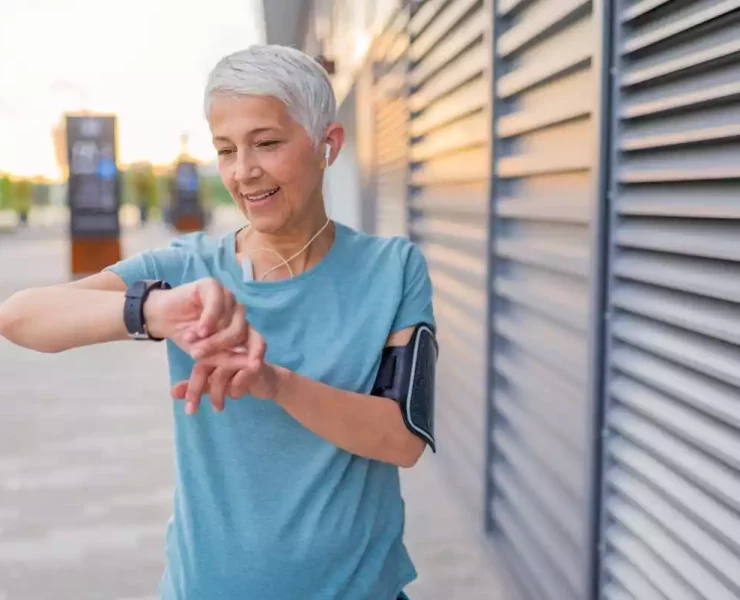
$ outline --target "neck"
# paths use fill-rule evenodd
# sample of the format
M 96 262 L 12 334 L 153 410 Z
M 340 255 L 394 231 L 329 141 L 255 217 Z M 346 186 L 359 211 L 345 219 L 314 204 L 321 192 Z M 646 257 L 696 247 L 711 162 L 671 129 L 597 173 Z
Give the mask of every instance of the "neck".
M 253 266 L 255 279 L 261 279 L 263 275 L 269 272 L 268 279 L 290 277 L 291 272 L 295 275 L 307 270 L 319 262 L 329 250 L 334 239 L 335 229 L 333 222 L 327 225 L 328 217 L 323 209 L 313 214 L 300 218 L 298 223 L 286 227 L 277 232 L 262 232 L 248 227 L 242 230 L 237 237 L 237 257 L 241 260 L 248 257 Z M 290 271 L 283 265 L 278 255 L 289 262 Z

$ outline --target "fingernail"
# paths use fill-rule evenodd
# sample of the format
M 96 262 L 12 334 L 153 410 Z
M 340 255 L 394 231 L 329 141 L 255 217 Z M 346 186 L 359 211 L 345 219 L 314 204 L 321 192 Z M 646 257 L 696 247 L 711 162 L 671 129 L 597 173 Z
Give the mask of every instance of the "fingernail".
M 186 414 L 191 415 L 193 414 L 194 410 L 194 405 L 191 403 L 187 403 L 186 406 Z

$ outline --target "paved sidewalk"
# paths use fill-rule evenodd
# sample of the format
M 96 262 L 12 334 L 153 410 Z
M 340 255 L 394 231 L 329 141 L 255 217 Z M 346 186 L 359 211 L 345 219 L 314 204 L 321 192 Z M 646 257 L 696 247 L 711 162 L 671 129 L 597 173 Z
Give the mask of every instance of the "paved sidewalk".
M 0 339 L 0 573 L 0 600 L 153 600 L 163 563 L 163 536 L 172 501 L 172 438 L 164 351 L 161 346 L 116 343 L 54 355 L 42 355 L 19 349 Z M 495 565 L 474 525 L 446 486 L 434 456 L 428 453 L 415 468 L 402 472 L 408 519 L 406 540 L 421 577 L 408 590 L 412 600 L 507 600 L 495 578 Z M 37 239 L 31 234 L 0 246 L 0 300 L 18 288 L 66 280 L 67 244 L 57 235 Z M 172 234 L 157 225 L 128 233 L 124 244 L 128 253 L 167 243 Z M 221 229 L 231 226 L 227 217 L 218 221 Z

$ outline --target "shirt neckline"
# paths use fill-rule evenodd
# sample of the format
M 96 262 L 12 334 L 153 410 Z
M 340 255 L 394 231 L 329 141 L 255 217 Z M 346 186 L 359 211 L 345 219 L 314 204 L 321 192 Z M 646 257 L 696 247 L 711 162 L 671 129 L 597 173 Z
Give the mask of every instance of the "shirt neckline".
M 268 281 L 245 281 L 241 265 L 236 254 L 236 236 L 241 229 L 230 231 L 224 240 L 225 246 L 224 251 L 225 267 L 237 284 L 252 291 L 272 291 L 294 286 L 313 279 L 333 264 L 339 254 L 339 247 L 343 239 L 345 232 L 344 226 L 333 220 L 335 234 L 331 245 L 321 260 L 310 268 L 290 278 Z

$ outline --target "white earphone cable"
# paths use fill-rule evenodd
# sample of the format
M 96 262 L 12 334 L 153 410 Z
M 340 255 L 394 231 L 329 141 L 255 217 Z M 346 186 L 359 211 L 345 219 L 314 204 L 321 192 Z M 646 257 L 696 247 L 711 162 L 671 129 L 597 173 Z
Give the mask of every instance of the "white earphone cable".
M 305 245 L 288 259 L 283 258 L 277 251 L 266 247 L 261 247 L 254 249 L 254 251 L 265 250 L 274 254 L 282 260 L 282 263 L 275 266 L 269 269 L 260 277 L 259 281 L 263 281 L 270 274 L 282 266 L 286 267 L 293 278 L 295 275 L 289 263 L 306 251 L 316 238 L 324 231 L 331 221 L 331 217 L 327 217 L 327 219 L 323 226 L 319 229 Z M 325 168 L 328 168 L 331 149 L 330 145 L 326 143 L 325 156 Z

